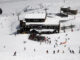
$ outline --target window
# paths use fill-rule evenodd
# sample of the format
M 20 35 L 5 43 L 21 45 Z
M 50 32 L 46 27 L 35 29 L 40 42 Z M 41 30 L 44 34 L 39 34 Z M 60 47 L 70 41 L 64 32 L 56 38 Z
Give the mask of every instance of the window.
M 44 22 L 46 20 L 44 19 L 25 19 L 26 22 Z

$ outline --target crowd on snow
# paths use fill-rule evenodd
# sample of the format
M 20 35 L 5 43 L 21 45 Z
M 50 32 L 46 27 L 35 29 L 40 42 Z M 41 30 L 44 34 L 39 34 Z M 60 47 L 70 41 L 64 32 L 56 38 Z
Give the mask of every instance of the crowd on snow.
M 66 39 L 65 37 L 65 41 L 61 42 L 58 42 L 61 37 L 60 36 L 56 39 L 54 44 L 53 45 L 54 50 L 53 48 L 52 52 L 53 54 L 60 53 L 64 53 L 68 51 L 66 51 L 63 49 L 64 50 L 59 49 L 55 50 L 55 48 L 62 46 L 64 46 L 64 48 L 68 48 L 67 49 L 70 54 L 74 54 L 79 53 L 80 55 L 80 45 L 78 48 L 78 52 L 77 52 L 73 49 L 70 48 L 72 47 L 67 47 L 68 40 L 69 42 L 70 40 L 69 36 L 68 38 L 67 36 L 69 35 L 67 34 L 64 36 L 67 37 Z M 47 39 L 48 40 L 44 41 L 44 43 L 49 45 L 52 44 L 51 38 L 47 37 Z M 44 51 L 46 52 L 44 53 L 49 54 L 50 51 L 48 49 Z M 17 51 L 14 51 L 13 56 L 16 56 L 17 55 Z M 33 52 L 37 52 L 36 49 L 37 51 L 36 46 L 33 50 Z M 24 42 L 23 40 L 23 44 L 26 44 L 27 43 L 26 39 Z M 24 51 L 26 51 L 26 47 L 24 47 Z M 41 46 L 43 42 L 40 42 L 40 44 Z M 6 48 L 6 46 L 3 47 Z
M 58 40 L 55 40 L 54 48 L 58 47 L 60 45 L 64 45 L 64 48 L 65 46 L 71 54 L 76 54 L 74 50 L 69 47 L 66 47 L 66 45 L 68 44 L 66 44 L 69 39 L 70 41 L 70 38 L 65 38 L 65 41 L 64 42 L 60 42 L 58 45 Z M 56 49 L 58 50 L 53 50 L 53 54 L 58 53 L 60 53 L 62 50 L 62 53 L 66 53 L 65 52 L 64 50 Z M 48 38 L 47 43 L 48 41 L 47 45 L 48 43 L 51 44 L 51 40 L 48 40 L 51 38 Z M 49 50 L 46 50 L 46 53 L 49 53 Z M 80 46 L 79 49 L 78 53 L 80 54 Z M 57 38 L 60 39 L 60 36 Z M 65 35 L 68 36 L 68 34 Z
M 53 47 L 55 48 L 61 46 L 62 45 L 64 45 L 64 48 L 67 48 L 69 53 L 72 54 L 76 54 L 76 51 L 75 51 L 69 47 L 66 47 L 67 44 L 66 44 L 69 39 L 70 41 L 70 38 L 65 38 L 65 41 L 63 42 L 58 43 L 58 39 L 60 39 L 60 35 L 56 41 L 55 39 L 55 43 Z M 59 53 L 65 53 L 66 52 L 63 48 L 63 50 L 58 49 L 56 51 L 55 49 L 51 52 L 54 54 Z M 47 41 L 46 39 L 45 44 L 51 44 L 51 40 L 50 39 L 52 38 L 47 37 Z M 46 52 L 44 53 L 49 54 L 49 50 L 48 49 L 44 51 Z M 80 47 L 79 45 L 78 53 L 80 54 Z M 16 56 L 16 52 L 17 54 L 16 50 L 13 55 L 14 56 Z M 37 52 L 35 47 L 33 50 L 35 52 Z M 26 51 L 26 47 L 24 47 L 24 51 Z M 25 44 L 26 42 L 27 41 L 22 42 Z M 43 42 L 40 42 L 40 46 L 42 43 Z M 65 35 L 68 36 L 68 34 Z

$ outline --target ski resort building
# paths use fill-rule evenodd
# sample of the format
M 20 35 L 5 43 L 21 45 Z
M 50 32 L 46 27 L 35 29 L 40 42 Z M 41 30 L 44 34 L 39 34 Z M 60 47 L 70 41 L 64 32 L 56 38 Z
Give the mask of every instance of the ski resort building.
M 25 14 L 24 18 L 21 20 L 20 21 L 20 30 L 18 30 L 18 33 L 24 33 L 22 32 L 29 33 L 33 33 L 44 34 L 48 34 L 59 33 L 59 24 L 57 25 L 58 24 L 53 24 L 55 23 L 53 19 L 52 20 L 50 19 L 45 19 L 47 18 L 47 14 L 44 10 L 44 12 L 35 12 L 29 13 L 29 12 Z
M 78 10 L 71 9 L 71 7 L 64 8 L 64 7 L 60 9 L 60 13 L 63 13 L 67 15 L 76 15 L 78 12 Z

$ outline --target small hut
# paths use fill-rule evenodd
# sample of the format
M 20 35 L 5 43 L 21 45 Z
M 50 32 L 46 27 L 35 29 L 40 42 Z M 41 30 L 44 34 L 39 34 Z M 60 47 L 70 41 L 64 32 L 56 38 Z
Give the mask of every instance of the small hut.
M 76 15 L 78 11 L 79 10 L 74 10 L 69 7 L 65 8 L 62 8 L 61 6 L 60 13 L 64 13 L 68 15 Z

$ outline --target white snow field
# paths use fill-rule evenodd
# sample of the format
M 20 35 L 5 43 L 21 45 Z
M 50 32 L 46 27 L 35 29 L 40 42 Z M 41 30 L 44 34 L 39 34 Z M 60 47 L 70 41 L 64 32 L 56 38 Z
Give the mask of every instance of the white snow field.
M 1 15 L 0 16 L 0 60 L 80 60 L 80 55 L 79 51 L 80 47 L 80 0 L 4 0 L 0 0 L 0 8 L 4 9 L 3 10 L 3 14 Z M 41 9 L 43 10 L 44 8 L 48 8 L 47 12 L 50 13 L 54 13 L 51 15 L 49 15 L 53 17 L 47 17 L 46 22 L 47 25 L 49 21 L 49 24 L 59 24 L 59 20 L 70 20 L 70 21 L 63 23 L 61 23 L 61 26 L 67 26 L 71 24 L 74 24 L 75 26 L 75 28 L 73 28 L 73 32 L 71 32 L 71 29 L 66 29 L 65 32 L 66 30 L 65 34 L 63 30 L 62 31 L 61 29 L 59 34 L 51 34 L 45 35 L 45 34 L 42 36 L 49 37 L 51 42 L 52 43 L 46 42 L 41 42 L 33 41 L 28 39 L 29 35 L 30 34 L 19 34 L 13 35 L 15 34 L 12 34 L 16 32 L 19 25 L 19 21 L 17 15 L 17 13 L 24 14 L 23 10 L 27 8 L 30 9 L 32 9 L 31 12 L 34 12 L 35 10 L 39 10 Z M 55 15 L 55 14 L 60 12 L 60 7 L 63 7 L 61 6 L 65 7 L 69 6 L 73 9 L 78 9 L 78 14 L 76 16 L 72 15 L 68 16 L 70 17 L 62 18 L 60 17 Z M 70 50 L 73 50 L 74 52 L 75 53 L 70 53 Z M 16 51 L 16 56 L 13 56 L 15 51 Z M 61 44 L 59 43 L 64 43 L 65 41 L 65 44 Z M 26 12 L 30 12 L 30 10 L 28 11 Z M 52 52 L 55 51 L 55 53 Z M 63 2 L 65 1 L 65 3 Z M 48 53 L 47 51 L 48 49 Z M 50 21 L 51 20 L 53 21 Z

